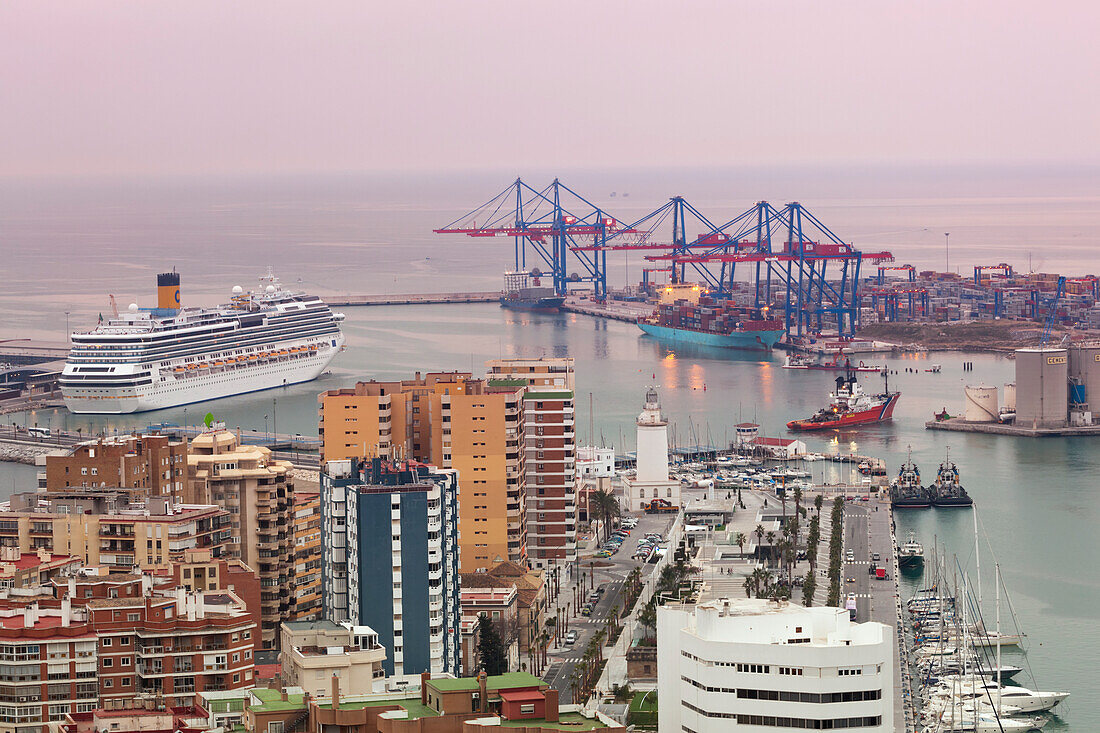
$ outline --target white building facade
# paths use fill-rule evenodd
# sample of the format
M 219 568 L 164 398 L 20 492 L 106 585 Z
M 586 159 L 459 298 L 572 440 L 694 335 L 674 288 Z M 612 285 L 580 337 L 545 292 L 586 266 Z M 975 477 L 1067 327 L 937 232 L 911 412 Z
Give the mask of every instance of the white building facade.
M 644 407 L 636 421 L 637 429 L 637 458 L 635 476 L 623 479 L 628 511 L 642 511 L 656 498 L 675 506 L 680 506 L 680 483 L 669 479 L 669 468 L 667 422 L 662 414 L 658 393 L 655 387 L 650 387 L 647 391 Z
M 658 611 L 658 670 L 659 728 L 660 732 L 711 733 L 734 731 L 857 729 L 885 733 L 893 730 L 893 641 L 889 626 L 877 623 L 852 624 L 845 609 L 822 607 L 807 608 L 766 599 L 718 599 L 695 606 L 661 606 Z

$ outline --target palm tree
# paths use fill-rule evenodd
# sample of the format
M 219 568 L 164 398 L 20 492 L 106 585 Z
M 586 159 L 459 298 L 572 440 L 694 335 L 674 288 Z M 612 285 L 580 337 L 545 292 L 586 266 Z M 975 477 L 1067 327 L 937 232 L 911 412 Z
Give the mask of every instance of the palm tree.
M 609 538 L 611 533 L 611 522 L 621 515 L 621 508 L 618 501 L 612 492 L 605 489 L 598 489 L 589 496 L 589 505 L 593 514 L 602 521 L 604 538 Z
M 658 591 L 670 593 L 678 590 L 680 579 L 675 565 L 667 565 L 662 568 L 658 578 L 657 586 Z
M 820 515 L 823 504 L 823 494 L 818 493 L 814 500 L 814 507 L 819 517 Z
M 753 533 L 757 536 L 757 542 L 758 548 L 762 542 L 762 538 L 765 533 L 765 531 L 762 524 L 758 524 Z M 758 555 L 761 554 L 758 549 Z
M 734 543 L 738 545 L 740 550 L 740 556 L 743 560 L 743 548 L 746 541 L 746 535 L 742 532 L 737 532 L 734 537 Z
M 795 502 L 795 513 L 796 519 L 799 515 L 800 507 L 802 496 L 802 490 L 801 486 L 796 486 L 793 493 L 794 498 Z

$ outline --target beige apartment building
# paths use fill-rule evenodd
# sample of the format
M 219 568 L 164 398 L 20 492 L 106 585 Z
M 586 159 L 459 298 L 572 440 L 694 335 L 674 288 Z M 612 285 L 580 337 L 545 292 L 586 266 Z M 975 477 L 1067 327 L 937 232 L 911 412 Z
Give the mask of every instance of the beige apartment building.
M 307 622 L 287 622 L 282 625 L 280 651 L 281 678 L 284 685 L 301 687 L 307 693 L 315 697 L 330 695 L 333 675 L 338 677 L 344 689 L 362 694 L 371 693 L 375 681 L 385 677 L 383 666 L 388 651 L 379 643 L 377 634 L 368 626 L 354 626 L 349 623 L 339 624 L 326 620 Z
M 458 471 L 462 491 L 459 511 L 460 561 L 464 573 L 491 566 L 502 560 L 528 563 L 526 469 L 524 450 L 524 387 L 520 384 L 473 379 L 469 373 L 417 373 L 413 379 L 393 382 L 359 382 L 354 388 L 330 391 L 320 395 L 319 430 L 323 441 L 322 460 L 363 459 L 377 457 L 409 458 Z
M 289 478 L 290 462 L 273 459 L 270 449 L 260 446 L 242 445 L 234 431 L 215 429 L 201 434 L 191 441 L 185 497 L 188 502 L 218 505 L 230 513 L 231 521 L 231 540 L 229 556 L 242 561 L 258 573 L 261 586 L 261 624 L 264 649 L 274 649 L 278 643 L 278 624 L 291 615 L 295 551 L 294 538 L 293 483 Z

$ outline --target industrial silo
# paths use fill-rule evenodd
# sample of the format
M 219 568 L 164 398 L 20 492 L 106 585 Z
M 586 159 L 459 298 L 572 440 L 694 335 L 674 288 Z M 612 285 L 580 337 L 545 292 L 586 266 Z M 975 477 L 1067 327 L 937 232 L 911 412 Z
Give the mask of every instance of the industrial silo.
M 975 386 L 967 385 L 965 389 L 965 404 L 964 419 L 968 422 L 997 422 L 999 418 L 997 390 L 996 386 L 987 386 L 983 385 Z
M 1100 407 L 1100 345 L 1072 346 L 1068 351 L 1068 373 L 1071 383 L 1079 387 L 1075 396 L 1078 403 L 1088 404 L 1092 407 L 1091 402 L 1096 402 L 1095 407 Z
M 1006 412 L 1015 412 L 1016 408 L 1016 383 L 1005 383 L 1004 388 L 1004 392 L 1003 407 Z
M 1068 350 L 1053 348 L 1025 348 L 1016 350 L 1016 425 L 1023 427 L 1051 427 L 1064 425 L 1067 421 L 1068 407 Z

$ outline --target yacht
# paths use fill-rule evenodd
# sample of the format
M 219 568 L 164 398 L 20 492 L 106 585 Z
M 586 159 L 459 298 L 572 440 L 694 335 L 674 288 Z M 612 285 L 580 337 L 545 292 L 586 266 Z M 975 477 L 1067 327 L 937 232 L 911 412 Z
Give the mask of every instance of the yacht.
M 914 532 L 910 532 L 906 543 L 901 546 L 898 551 L 898 562 L 899 568 L 915 567 L 923 565 L 924 559 L 924 549 L 922 544 L 916 540 Z

